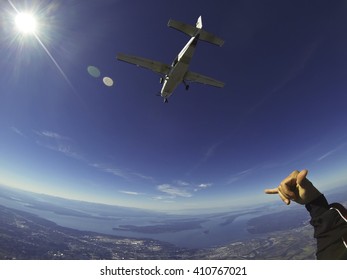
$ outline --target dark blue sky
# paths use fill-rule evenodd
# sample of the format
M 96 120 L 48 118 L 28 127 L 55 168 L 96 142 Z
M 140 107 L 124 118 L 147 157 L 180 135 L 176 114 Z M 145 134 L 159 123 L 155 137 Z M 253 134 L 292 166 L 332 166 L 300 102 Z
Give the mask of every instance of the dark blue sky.
M 347 5 L 345 1 L 217 1 L 128 1 L 123 0 L 45 1 L 11 1 L 18 11 L 33 10 L 40 24 L 35 36 L 19 34 L 14 25 L 15 11 L 8 1 L 1 1 L 0 27 L 1 69 L 0 102 L 0 183 L 29 190 L 76 199 L 163 210 L 195 208 L 233 207 L 241 204 L 248 205 L 272 199 L 263 195 L 263 189 L 275 186 L 294 169 L 309 168 L 311 178 L 322 190 L 346 183 L 347 151 Z M 192 83 L 188 92 L 180 85 L 166 105 L 156 95 L 160 90 L 159 75 L 116 60 L 116 53 L 121 52 L 141 56 L 170 64 L 190 38 L 166 26 L 170 18 L 194 25 L 201 14 L 205 29 L 226 40 L 222 48 L 203 42 L 199 42 L 189 70 L 213 77 L 226 83 L 222 89 Z M 95 78 L 88 74 L 87 66 L 95 66 L 101 71 L 101 77 Z M 106 76 L 114 80 L 113 87 L 106 87 L 101 80 Z

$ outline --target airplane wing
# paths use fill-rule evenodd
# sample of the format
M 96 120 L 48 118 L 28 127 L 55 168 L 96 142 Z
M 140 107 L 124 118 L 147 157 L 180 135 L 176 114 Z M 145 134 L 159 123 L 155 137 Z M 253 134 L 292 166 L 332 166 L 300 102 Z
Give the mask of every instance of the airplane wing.
M 120 53 L 117 55 L 117 59 L 122 61 L 142 67 L 153 71 L 159 74 L 164 74 L 162 75 L 168 74 L 171 68 L 169 65 L 159 62 L 144 58 Z
M 204 76 L 200 74 L 188 71 L 184 78 L 184 80 L 201 83 L 204 84 L 213 86 L 221 88 L 224 87 L 225 83 L 221 82 L 210 77 Z

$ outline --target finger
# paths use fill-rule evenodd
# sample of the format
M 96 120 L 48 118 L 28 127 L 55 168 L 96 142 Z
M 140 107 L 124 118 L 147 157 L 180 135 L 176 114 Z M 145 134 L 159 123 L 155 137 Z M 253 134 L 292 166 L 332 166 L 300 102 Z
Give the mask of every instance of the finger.
M 303 181 L 305 180 L 308 173 L 308 170 L 306 169 L 302 170 L 297 176 L 296 183 L 302 187 L 305 187 L 302 184 Z
M 290 199 L 284 194 L 279 190 L 279 192 L 278 193 L 283 202 L 288 205 L 290 204 Z
M 288 183 L 290 184 L 283 183 L 278 187 L 279 191 L 289 199 L 294 200 L 296 199 L 296 195 L 294 191 L 296 186 L 296 184 L 292 184 L 292 182 Z
M 286 178 L 281 182 L 281 185 L 285 185 L 289 187 L 289 188 L 291 187 L 295 187 L 297 183 L 297 177 L 299 173 L 299 172 L 300 171 L 296 170 L 294 171 Z
M 299 171 L 297 170 L 295 170 L 287 177 L 294 178 L 292 177 L 296 178 L 299 173 Z
M 271 189 L 266 189 L 263 191 L 267 194 L 278 194 L 278 188 L 275 188 Z

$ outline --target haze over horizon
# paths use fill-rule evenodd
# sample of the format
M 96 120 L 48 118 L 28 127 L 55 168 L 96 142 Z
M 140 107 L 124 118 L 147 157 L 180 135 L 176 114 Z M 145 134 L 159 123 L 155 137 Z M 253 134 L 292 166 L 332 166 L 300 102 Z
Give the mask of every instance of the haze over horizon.
M 60 3 L 53 1 L 12 1 L 0 2 L 0 43 L 2 47 L 0 97 L 0 184 L 70 199 L 164 211 L 253 205 L 278 200 L 278 196 L 266 196 L 262 189 L 277 186 L 280 181 L 295 169 L 308 168 L 308 178 L 322 191 L 345 185 L 347 181 L 347 56 L 346 18 L 347 6 L 345 1 L 280 1 L 181 1 L 162 3 L 156 0 L 142 1 L 85 0 Z M 185 34 L 166 27 L 170 18 L 194 25 L 201 14 L 204 29 L 224 39 L 225 43 L 222 48 L 200 41 L 189 69 L 225 82 L 226 86 L 222 89 L 192 83 L 188 92 L 180 84 L 166 105 L 156 95 L 160 90 L 159 75 L 116 60 L 117 53 L 121 52 L 144 57 L 170 64 L 189 39 Z M 21 34 L 15 27 L 16 13 L 29 11 L 33 12 L 39 24 L 34 34 Z M 88 66 L 99 68 L 100 75 L 91 75 Z

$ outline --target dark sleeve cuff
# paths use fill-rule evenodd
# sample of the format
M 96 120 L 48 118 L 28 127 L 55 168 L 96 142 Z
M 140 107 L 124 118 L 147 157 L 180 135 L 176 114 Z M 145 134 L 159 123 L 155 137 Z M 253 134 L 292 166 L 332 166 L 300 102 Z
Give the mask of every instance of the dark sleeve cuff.
M 306 209 L 307 209 L 311 216 L 311 218 L 315 218 L 321 215 L 328 210 L 329 210 L 329 205 L 324 195 L 322 193 L 321 195 L 309 203 L 305 205 Z

